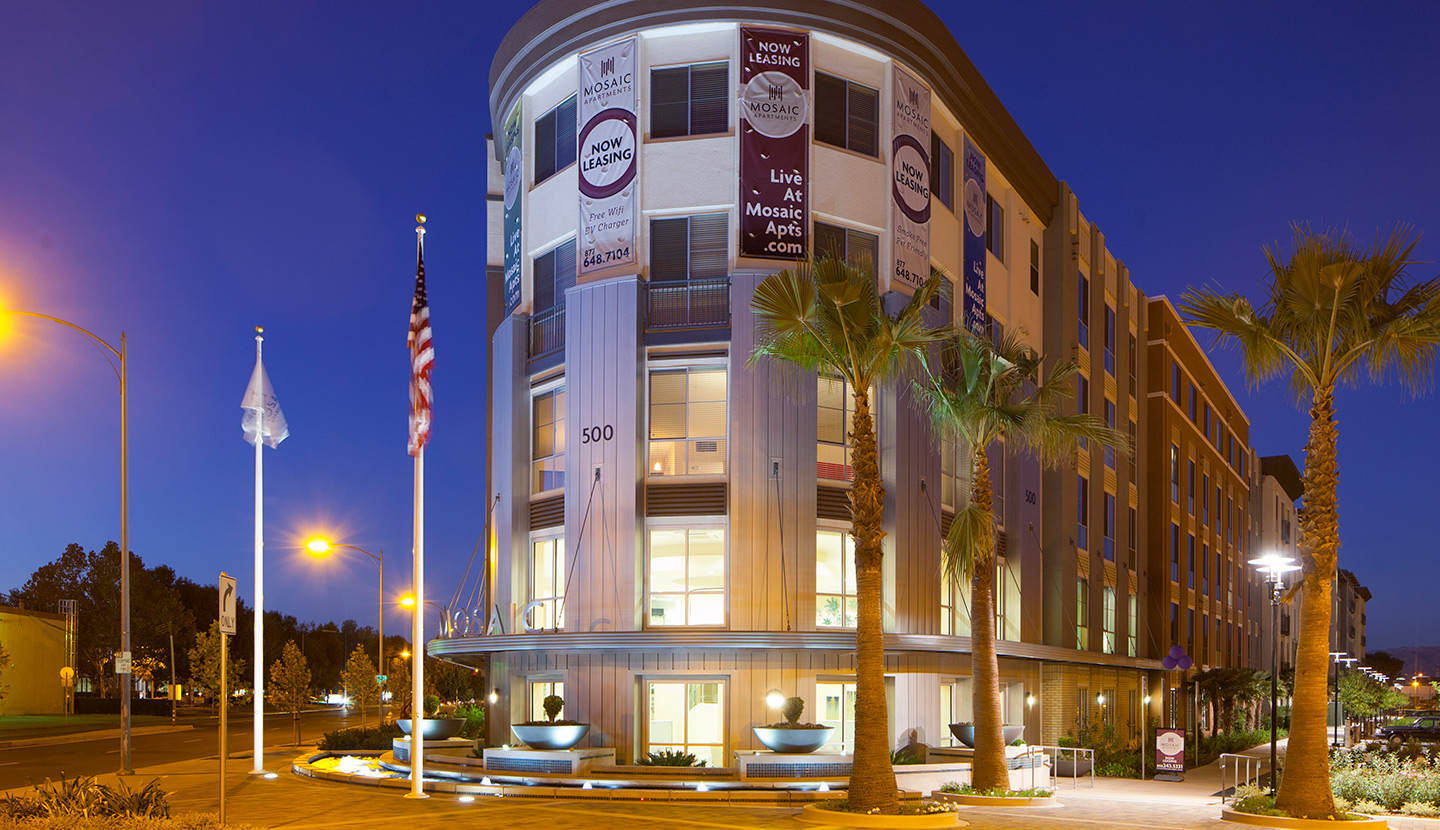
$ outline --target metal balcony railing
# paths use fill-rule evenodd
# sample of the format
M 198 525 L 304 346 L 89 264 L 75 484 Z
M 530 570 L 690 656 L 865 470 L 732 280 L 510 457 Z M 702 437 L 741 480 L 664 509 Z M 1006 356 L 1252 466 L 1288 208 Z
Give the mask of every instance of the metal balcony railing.
M 529 358 L 535 358 L 563 349 L 565 342 L 566 309 L 563 304 L 533 316 L 529 323 Z
M 646 328 L 650 330 L 692 328 L 726 327 L 730 322 L 730 279 L 717 279 L 651 283 L 647 290 L 647 305 Z

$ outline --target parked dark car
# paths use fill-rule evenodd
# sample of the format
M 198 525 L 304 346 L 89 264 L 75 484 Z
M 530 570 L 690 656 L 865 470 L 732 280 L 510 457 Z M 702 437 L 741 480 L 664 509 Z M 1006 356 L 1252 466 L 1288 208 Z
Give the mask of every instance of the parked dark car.
M 1413 739 L 1422 742 L 1440 742 L 1440 715 L 1431 714 L 1414 717 L 1411 724 L 1385 726 L 1376 733 L 1376 737 L 1381 740 L 1386 741 L 1393 747 L 1398 747 Z

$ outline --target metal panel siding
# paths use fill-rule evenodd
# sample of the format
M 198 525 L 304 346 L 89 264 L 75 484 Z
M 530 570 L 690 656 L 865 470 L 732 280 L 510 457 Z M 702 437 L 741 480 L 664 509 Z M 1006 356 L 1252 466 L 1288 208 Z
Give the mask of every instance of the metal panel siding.
M 567 472 L 566 511 L 567 570 L 573 565 L 566 592 L 566 628 L 575 631 L 636 630 L 639 620 L 639 576 L 644 561 L 637 515 L 640 487 L 639 466 L 642 390 L 638 311 L 640 288 L 636 277 L 584 284 L 567 292 L 567 325 L 566 466 Z M 614 439 L 583 441 L 586 431 L 612 426 Z M 595 467 L 601 467 L 600 483 L 592 488 Z
M 529 560 L 526 555 L 529 527 L 529 441 L 531 412 L 528 379 L 524 369 L 527 351 L 528 316 L 522 314 L 509 317 L 500 324 L 491 342 L 493 404 L 491 431 L 492 436 L 491 485 L 502 497 L 494 513 L 498 543 L 495 582 L 491 603 L 505 609 L 526 591 L 524 567 L 512 567 Z M 488 620 L 489 612 L 481 614 Z
M 920 482 L 940 482 L 939 446 L 925 417 L 912 405 L 908 382 L 903 380 L 878 389 L 879 400 L 877 426 L 885 493 L 885 571 L 886 630 L 901 633 L 939 634 L 940 628 L 940 541 L 935 499 L 920 489 Z M 909 299 L 890 294 L 888 306 Z

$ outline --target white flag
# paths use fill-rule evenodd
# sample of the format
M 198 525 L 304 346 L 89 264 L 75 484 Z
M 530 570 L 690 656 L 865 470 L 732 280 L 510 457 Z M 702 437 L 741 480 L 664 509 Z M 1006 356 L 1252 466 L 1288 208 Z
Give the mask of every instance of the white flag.
M 242 425 L 245 442 L 254 445 L 257 439 L 257 432 L 267 447 L 276 448 L 289 434 L 288 427 L 261 361 L 257 359 L 257 363 L 241 403 L 243 412 Z

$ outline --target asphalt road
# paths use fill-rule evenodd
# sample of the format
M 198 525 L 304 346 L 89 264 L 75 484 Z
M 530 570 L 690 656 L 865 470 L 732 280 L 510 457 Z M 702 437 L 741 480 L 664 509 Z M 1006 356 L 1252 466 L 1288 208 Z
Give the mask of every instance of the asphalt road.
M 108 737 L 49 745 L 0 749 L 0 791 L 24 786 L 50 778 L 85 776 L 116 772 L 119 766 L 120 737 Z M 182 719 L 179 725 L 192 724 L 192 729 L 158 734 L 132 735 L 131 767 L 137 769 L 153 765 L 205 757 L 218 757 L 218 718 Z M 322 733 L 342 727 L 376 723 L 376 713 L 371 709 L 362 714 L 332 710 L 303 713 L 300 718 L 302 739 L 312 744 Z M 268 715 L 265 720 L 264 743 L 267 747 L 289 745 L 293 740 L 292 718 L 287 715 Z M 229 746 L 232 756 L 251 749 L 253 741 L 252 723 L 248 715 L 242 719 L 232 716 L 228 722 Z

